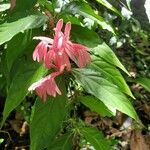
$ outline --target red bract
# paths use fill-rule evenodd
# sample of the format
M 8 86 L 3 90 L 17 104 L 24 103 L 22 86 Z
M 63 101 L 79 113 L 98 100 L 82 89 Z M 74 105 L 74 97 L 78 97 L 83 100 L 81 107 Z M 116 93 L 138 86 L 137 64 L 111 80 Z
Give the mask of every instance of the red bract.
M 71 23 L 69 22 L 65 25 L 64 33 L 61 31 L 63 26 L 63 21 L 61 18 L 56 25 L 56 28 L 54 28 L 55 34 L 53 39 L 46 37 L 41 37 L 43 36 L 38 37 L 34 37 L 34 39 L 38 39 L 42 41 L 36 46 L 36 47 L 33 53 L 33 61 L 37 60 L 39 62 L 44 62 L 46 68 L 50 69 L 53 68 L 57 72 L 62 73 L 64 69 L 69 70 L 67 71 L 71 70 L 71 65 L 70 60 L 71 60 L 76 63 L 76 65 L 80 68 L 84 67 L 89 63 L 91 62 L 91 58 L 89 53 L 88 52 L 88 48 L 83 45 L 75 43 L 70 42 L 70 37 Z M 46 99 L 47 95 L 56 96 L 56 93 L 60 94 L 60 92 L 56 84 L 52 75 L 50 75 L 33 84 L 29 89 L 30 90 L 36 90 L 37 93 L 40 97 Z

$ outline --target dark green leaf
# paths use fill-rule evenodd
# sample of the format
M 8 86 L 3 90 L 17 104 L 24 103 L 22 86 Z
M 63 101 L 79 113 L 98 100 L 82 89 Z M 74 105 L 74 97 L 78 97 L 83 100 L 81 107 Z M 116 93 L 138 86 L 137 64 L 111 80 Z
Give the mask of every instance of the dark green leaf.
M 113 113 L 116 113 L 116 110 L 118 110 L 128 115 L 138 121 L 138 117 L 133 107 L 128 99 L 118 88 L 118 87 L 102 77 L 101 74 L 95 71 L 88 69 L 74 69 L 73 72 L 78 82 L 81 83 L 81 84 L 87 92 L 93 95 L 103 102 Z
M 21 33 L 15 36 L 12 40 L 7 43 L 6 55 L 6 59 L 7 65 L 8 70 L 10 70 L 12 65 L 19 54 L 20 54 L 27 48 L 28 44 L 31 40 L 32 36 L 31 38 L 31 32 L 30 30 L 28 31 L 23 32 L 25 33 Z
M 97 46 L 100 42 L 100 38 L 99 37 L 94 31 L 90 30 L 87 28 L 82 27 L 77 25 L 73 25 L 72 27 L 71 34 L 71 38 L 78 43 L 80 43 L 92 48 Z
M 67 110 L 66 105 L 66 95 L 63 94 L 62 96 L 58 96 L 55 98 L 49 97 L 46 102 L 44 102 L 38 98 L 34 106 L 34 112 L 32 120 L 30 129 L 31 145 L 31 149 L 34 150 L 40 149 L 41 150 L 48 147 L 55 138 L 61 127 L 63 121 L 66 115 Z
M 104 117 L 106 116 L 111 117 L 113 114 L 104 104 L 103 102 L 92 96 L 81 96 L 83 97 L 79 97 L 79 99 L 83 104 L 91 109 L 91 111 L 93 111 Z
M 36 28 L 41 26 L 47 21 L 47 17 L 46 17 L 42 14 L 36 13 L 34 14 L 29 14 L 25 17 L 18 19 L 17 20 L 12 22 L 6 23 L 0 25 L 0 45 L 8 41 L 15 35 L 22 31 L 29 29 Z M 18 15 L 19 17 L 19 12 Z

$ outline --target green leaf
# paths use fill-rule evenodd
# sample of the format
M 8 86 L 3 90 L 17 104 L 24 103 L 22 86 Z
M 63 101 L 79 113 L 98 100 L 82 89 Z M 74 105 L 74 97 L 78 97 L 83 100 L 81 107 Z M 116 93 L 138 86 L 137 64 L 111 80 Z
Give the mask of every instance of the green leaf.
M 59 132 L 63 121 L 66 115 L 67 110 L 66 105 L 66 95 L 62 94 L 64 95 L 58 96 L 55 98 L 49 97 L 46 102 L 44 102 L 38 98 L 34 106 L 34 112 L 33 117 L 30 128 L 31 145 L 31 149 L 34 150 L 40 149 L 41 150 L 47 148 L 56 137 L 57 133 Z
M 91 111 L 93 111 L 104 117 L 106 116 L 111 117 L 113 114 L 104 104 L 103 102 L 92 96 L 81 96 L 83 97 L 79 97 L 79 99 L 83 104 L 91 109 Z
M 12 65 L 16 59 L 18 55 L 20 55 L 27 47 L 31 40 L 31 31 L 29 30 L 27 31 L 26 31 L 23 33 L 21 33 L 13 37 L 12 40 L 11 40 L 7 43 L 6 56 L 7 67 L 9 71 L 11 69 Z
M 90 143 L 90 145 L 94 147 L 95 150 L 108 150 L 112 149 L 110 145 L 110 141 L 104 138 L 103 134 L 101 134 L 103 133 L 99 131 L 95 128 L 85 127 L 80 130 L 84 137 L 85 137 L 86 141 Z
M 66 134 L 60 137 L 57 137 L 51 145 L 51 146 L 46 149 L 49 150 L 72 150 L 72 135 L 69 133 Z
M 125 81 L 122 76 L 121 74 L 116 67 L 108 63 L 103 59 L 99 57 L 93 57 L 93 59 L 92 63 L 87 67 L 100 73 L 101 73 L 102 76 L 109 81 L 118 86 L 120 90 L 133 98 L 134 98 L 134 97 Z
M 72 27 L 71 34 L 71 38 L 78 43 L 80 43 L 92 48 L 92 47 L 96 47 L 100 42 L 100 37 L 99 39 L 98 33 L 97 35 L 94 31 L 90 30 L 87 28 L 76 25 L 73 25 Z
M 42 76 L 46 73 L 46 69 L 42 66 L 37 66 L 35 62 L 31 63 L 31 62 L 28 63 L 22 62 L 22 69 L 19 68 L 19 70 L 15 75 L 13 79 L 9 89 L 8 92 L 7 96 L 3 113 L 3 117 L 2 126 L 8 116 L 12 110 L 16 108 L 23 100 L 28 93 L 28 89 L 31 84 L 42 78 Z M 19 61 L 18 63 L 20 63 Z
M 16 11 L 20 11 L 25 10 L 23 11 L 28 10 L 29 10 L 36 4 L 37 0 L 24 0 L 26 1 L 22 0 L 16 0 L 16 7 L 14 8 Z
M 109 9 L 121 16 L 122 16 L 120 12 L 115 8 L 106 0 L 95 0 L 98 2 Z
M 41 26 L 47 21 L 47 17 L 42 14 L 37 13 L 33 14 L 28 14 L 26 17 L 25 14 L 23 18 L 20 18 L 12 22 L 6 23 L 0 25 L 0 45 L 10 40 L 14 35 L 18 34 L 18 33 L 28 29 L 37 28 Z M 19 14 L 22 15 L 22 13 L 18 13 L 18 15 L 19 17 Z
M 92 52 L 96 55 L 102 58 L 109 63 L 116 66 L 122 70 L 127 74 L 130 76 L 130 75 L 123 65 L 121 63 L 118 58 L 117 58 L 115 54 L 108 45 L 104 42 L 102 42 L 102 43 L 97 46 L 98 47 L 92 48 L 91 47 L 91 52 Z
M 132 81 L 134 82 L 134 81 L 142 86 L 148 91 L 150 92 L 150 79 L 145 77 L 142 77 L 138 78 Z
M 67 13 L 74 14 L 72 15 L 78 14 L 85 17 L 85 18 L 89 18 L 96 22 L 97 23 L 104 29 L 106 29 L 111 32 L 114 33 L 114 31 L 110 24 L 104 20 L 104 18 L 99 15 L 97 15 L 94 11 L 90 6 L 90 5 L 87 4 L 89 3 L 74 1 L 70 3 L 63 8 L 63 12 L 64 14 Z
M 101 74 L 95 71 L 88 69 L 75 69 L 74 68 L 73 73 L 77 80 L 83 87 L 87 92 L 93 95 L 103 102 L 111 112 L 116 113 L 116 110 L 118 110 L 128 115 L 138 121 L 138 117 L 133 107 L 128 99 L 118 88 L 118 87 L 102 77 Z

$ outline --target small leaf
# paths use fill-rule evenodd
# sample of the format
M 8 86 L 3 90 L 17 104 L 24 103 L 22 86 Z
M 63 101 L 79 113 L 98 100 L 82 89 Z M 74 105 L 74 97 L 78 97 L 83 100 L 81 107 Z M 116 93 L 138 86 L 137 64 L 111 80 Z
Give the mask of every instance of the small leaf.
M 102 132 L 99 131 L 95 128 L 85 127 L 80 130 L 84 137 L 85 137 L 86 141 L 90 143 L 90 145 L 94 147 L 95 150 L 108 150 L 112 149 L 110 145 L 110 141 L 104 138 L 104 134 L 103 136 Z
M 91 110 L 92 111 L 93 111 L 104 117 L 106 116 L 111 117 L 112 115 L 116 115 L 112 113 L 114 112 L 112 112 L 105 106 L 103 102 L 92 96 L 82 96 L 81 98 L 81 95 L 78 99 L 86 106 L 90 108 Z
M 118 87 L 102 77 L 100 73 L 97 72 L 90 69 L 75 69 L 74 68 L 73 73 L 77 80 L 83 87 L 87 92 L 93 95 L 103 102 L 111 112 L 116 113 L 116 110 L 118 110 L 128 115 L 138 121 L 139 121 L 138 117 L 133 107 L 128 99 L 118 88 Z
M 130 75 L 123 65 L 121 63 L 118 58 L 117 58 L 115 54 L 108 45 L 104 42 L 102 42 L 102 43 L 97 46 L 98 47 L 92 48 L 91 47 L 91 52 L 92 52 L 97 56 L 101 57 L 102 58 L 109 63 L 116 66 L 122 70 L 127 74 L 130 76 Z
M 30 129 L 31 144 L 30 148 L 33 150 L 41 149 L 41 150 L 46 148 L 50 145 L 51 145 L 53 140 L 55 139 L 57 134 L 60 130 L 62 123 L 66 115 L 67 109 L 65 106 L 66 106 L 66 97 L 64 94 L 60 96 L 58 96 L 55 98 L 49 97 L 46 102 L 44 102 L 38 98 L 34 106 L 34 113 L 33 115 L 31 124 Z
M 64 15 L 66 13 L 74 14 L 72 15 L 78 14 L 85 17 L 85 18 L 89 18 L 98 23 L 103 29 L 107 29 L 107 30 L 112 32 L 113 34 L 114 32 L 114 31 L 110 24 L 104 20 L 104 18 L 99 15 L 97 15 L 94 11 L 90 6 L 90 5 L 87 4 L 89 3 L 74 1 L 68 4 L 69 5 L 64 6 L 63 11 Z
M 3 113 L 3 117 L 2 126 L 8 116 L 12 110 L 16 108 L 23 100 L 28 93 L 28 87 L 33 83 L 42 78 L 42 77 L 46 72 L 47 70 L 42 66 L 36 65 L 36 63 L 32 62 L 34 63 L 29 62 L 29 63 L 30 64 L 22 62 L 22 68 L 23 69 L 19 69 L 19 70 L 15 75 L 13 79 L 9 89 L 8 92 L 7 96 Z M 20 63 L 19 61 L 18 63 Z M 24 63 L 24 66 L 23 64 Z
M 150 79 L 145 77 L 142 78 L 141 76 L 140 78 L 138 78 L 132 81 L 134 82 L 134 81 L 142 86 L 149 92 L 150 92 Z
M 18 13 L 18 16 L 22 16 L 23 14 L 23 17 L 21 18 L 16 18 L 18 19 L 12 22 L 8 22 L 0 25 L 0 45 L 10 40 L 14 35 L 18 34 L 18 33 L 28 29 L 36 28 L 41 26 L 47 21 L 47 17 L 46 17 L 42 14 L 37 13 L 33 14 L 29 13 L 30 14 L 26 15 L 22 13 Z M 13 21 L 13 18 L 12 19 Z

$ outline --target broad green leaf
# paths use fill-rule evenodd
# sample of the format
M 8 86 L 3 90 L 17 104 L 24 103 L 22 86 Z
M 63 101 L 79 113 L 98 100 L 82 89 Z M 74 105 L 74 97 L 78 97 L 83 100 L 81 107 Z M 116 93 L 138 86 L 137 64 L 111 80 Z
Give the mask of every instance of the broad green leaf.
M 113 114 L 104 104 L 103 102 L 92 96 L 81 96 L 83 97 L 79 97 L 79 99 L 83 104 L 91 109 L 91 111 L 93 111 L 104 117 L 106 116 L 111 117 Z
M 78 43 L 84 44 L 85 45 L 91 48 L 95 47 L 100 43 L 100 39 L 99 37 L 94 31 L 90 30 L 87 28 L 76 25 L 73 25 L 72 27 L 71 34 L 71 38 Z
M 62 137 L 57 137 L 51 145 L 51 146 L 46 149 L 49 150 L 72 150 L 72 135 L 69 133 L 66 134 L 61 136 Z
M 7 66 L 8 70 L 10 70 L 12 65 L 16 59 L 18 55 L 22 53 L 27 47 L 31 40 L 31 31 L 29 30 L 27 31 L 26 31 L 23 33 L 21 33 L 13 37 L 12 40 L 10 40 L 7 44 L 6 54 L 6 58 Z
M 42 14 L 36 13 L 34 14 L 28 14 L 28 15 L 23 17 L 23 18 L 18 19 L 12 22 L 6 23 L 0 25 L 0 45 L 10 40 L 14 35 L 18 34 L 18 33 L 28 29 L 36 28 L 41 26 L 47 21 L 47 17 L 46 17 Z M 21 12 L 20 14 L 22 14 Z M 19 13 L 18 14 L 19 16 Z
M 87 92 L 93 95 L 103 102 L 111 112 L 116 113 L 116 110 L 118 110 L 124 113 L 138 121 L 138 117 L 133 107 L 127 97 L 120 91 L 118 87 L 110 82 L 104 78 L 103 78 L 99 72 L 94 71 L 90 69 L 75 69 L 74 68 L 73 73 L 77 80 L 83 87 Z
M 150 78 L 142 77 L 144 78 L 141 77 L 139 78 L 138 78 L 132 81 L 134 82 L 134 81 L 142 86 L 148 91 L 150 92 Z
M 102 59 L 99 57 L 93 57 L 93 59 L 92 63 L 87 67 L 98 72 L 102 74 L 100 75 L 103 76 L 103 77 L 119 87 L 120 90 L 133 98 L 134 98 L 134 97 L 125 81 L 121 74 L 116 67 L 108 63 L 103 59 Z
M 31 147 L 29 147 L 33 150 L 41 149 L 40 150 L 47 148 L 56 137 L 57 133 L 60 131 L 62 123 L 65 118 L 67 110 L 66 105 L 66 95 L 63 94 L 60 96 L 55 97 L 57 98 L 49 97 L 46 102 L 44 102 L 38 98 L 34 106 L 34 111 L 33 118 L 30 125 L 30 129 Z
M 91 52 L 92 52 L 96 55 L 102 58 L 109 63 L 120 68 L 122 70 L 127 74 L 130 76 L 130 75 L 123 65 L 121 63 L 118 58 L 117 58 L 115 54 L 108 45 L 104 42 L 102 42 L 102 43 L 97 46 L 98 47 L 92 48 L 91 47 Z
M 104 20 L 104 18 L 94 12 L 94 10 L 90 7 L 91 6 L 87 4 L 89 3 L 74 1 L 70 3 L 63 8 L 63 14 L 67 13 L 74 14 L 78 14 L 85 17 L 85 18 L 89 18 L 91 19 L 100 25 L 103 29 L 107 29 L 107 30 L 112 32 L 113 34 L 114 32 L 114 31 L 110 24 Z
M 7 96 L 3 113 L 3 117 L 2 126 L 8 116 L 12 110 L 16 108 L 23 100 L 28 93 L 28 89 L 31 84 L 42 78 L 42 76 L 46 73 L 46 69 L 42 66 L 36 65 L 36 63 L 35 62 L 31 63 L 25 63 L 24 61 L 24 65 L 22 62 L 22 69 L 19 69 L 19 70 L 15 75 L 13 79 L 9 89 L 8 92 Z M 18 63 L 20 63 L 19 61 Z
M 98 2 L 109 9 L 113 11 L 121 16 L 121 13 L 115 8 L 106 0 L 95 0 Z
M 90 143 L 90 145 L 94 147 L 95 150 L 108 150 L 112 149 L 110 145 L 110 141 L 107 139 L 105 139 L 102 133 L 102 132 L 99 131 L 95 128 L 85 127 L 80 130 L 81 134 L 83 134 L 84 138 L 85 136 L 86 141 Z

